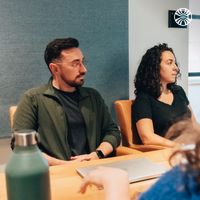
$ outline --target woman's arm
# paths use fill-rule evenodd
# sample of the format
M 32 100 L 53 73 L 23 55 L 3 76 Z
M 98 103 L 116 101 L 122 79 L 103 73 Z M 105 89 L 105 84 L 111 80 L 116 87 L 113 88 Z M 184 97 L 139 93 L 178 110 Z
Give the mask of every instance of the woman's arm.
M 143 143 L 144 144 L 153 145 L 157 145 L 169 147 L 173 147 L 177 144 L 176 143 L 172 141 L 158 135 L 154 133 L 154 130 L 152 120 L 147 118 L 143 118 L 145 119 L 140 119 L 136 124 L 136 125 L 138 132 L 139 135 Z

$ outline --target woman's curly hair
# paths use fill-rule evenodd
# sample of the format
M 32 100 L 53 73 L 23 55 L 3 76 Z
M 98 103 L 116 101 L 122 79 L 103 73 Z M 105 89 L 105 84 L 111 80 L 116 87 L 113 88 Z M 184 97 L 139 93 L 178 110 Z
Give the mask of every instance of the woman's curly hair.
M 152 96 L 156 98 L 157 98 L 161 95 L 160 86 L 160 70 L 161 56 L 164 51 L 168 51 L 172 52 L 174 56 L 176 56 L 175 55 L 172 48 L 169 48 L 167 44 L 163 42 L 163 44 L 156 45 L 153 47 L 147 50 L 145 54 L 144 54 L 137 70 L 134 82 L 135 86 L 135 90 L 134 92 L 136 96 L 140 93 L 142 92 L 147 93 Z M 168 88 L 170 88 L 172 84 L 173 85 L 177 83 L 175 82 L 176 83 L 172 83 L 168 84 Z M 180 71 L 176 72 L 178 73 L 177 76 L 180 72 Z M 178 66 L 177 63 L 176 61 L 176 65 Z

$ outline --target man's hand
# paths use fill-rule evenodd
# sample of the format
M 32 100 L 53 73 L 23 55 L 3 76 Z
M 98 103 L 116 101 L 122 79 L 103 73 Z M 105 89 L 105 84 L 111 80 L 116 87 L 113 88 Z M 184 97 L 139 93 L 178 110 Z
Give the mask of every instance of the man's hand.
M 99 159 L 99 157 L 98 157 L 96 152 L 92 152 L 89 154 L 85 154 L 76 156 L 72 156 L 71 159 L 71 160 L 76 161 L 81 161 L 79 162 L 92 160 Z
M 99 159 L 99 158 L 96 152 L 92 152 L 89 154 L 85 154 L 76 156 L 72 156 L 71 159 L 71 161 L 78 161 L 82 162 L 83 161 L 87 161 L 92 160 Z M 105 156 L 106 156 L 112 152 L 113 150 L 113 148 L 111 144 L 107 142 L 103 142 L 98 146 L 97 150 L 101 150 Z
M 61 160 L 50 156 L 44 153 L 43 152 L 44 159 L 45 157 L 48 162 L 49 166 L 60 165 L 69 164 L 73 162 L 79 162 L 92 160 L 97 159 L 99 159 L 96 153 L 97 152 L 93 152 L 89 154 L 85 154 L 71 157 L 71 160 L 67 161 L 65 160 Z
M 42 153 L 44 157 L 48 162 L 49 166 L 60 165 L 64 164 L 68 164 L 68 161 L 57 159 L 46 154 L 47 153 Z

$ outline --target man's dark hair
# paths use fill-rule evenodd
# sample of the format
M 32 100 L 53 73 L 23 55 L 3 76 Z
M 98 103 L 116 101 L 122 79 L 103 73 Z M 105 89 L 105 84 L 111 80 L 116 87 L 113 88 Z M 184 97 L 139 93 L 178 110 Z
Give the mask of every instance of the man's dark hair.
M 71 48 L 75 48 L 79 47 L 79 43 L 77 39 L 73 38 L 57 38 L 59 39 L 55 39 L 49 43 L 46 47 L 44 54 L 44 58 L 47 65 L 49 68 L 49 64 L 55 59 L 59 59 L 62 50 L 66 50 Z
M 168 47 L 168 45 L 164 43 L 155 46 L 147 50 L 145 54 L 144 54 L 137 70 L 137 71 L 134 82 L 135 86 L 135 91 L 133 92 L 137 95 L 142 92 L 147 93 L 152 96 L 156 98 L 158 98 L 159 97 L 161 93 L 160 88 L 160 66 L 162 53 L 165 51 L 170 51 L 174 56 L 175 58 L 175 55 L 172 48 Z M 170 88 L 177 83 L 175 82 L 176 83 L 172 83 L 168 84 L 168 88 Z M 180 74 L 180 71 L 178 69 L 177 76 L 181 75 Z M 178 67 L 176 60 L 175 60 L 177 67 Z

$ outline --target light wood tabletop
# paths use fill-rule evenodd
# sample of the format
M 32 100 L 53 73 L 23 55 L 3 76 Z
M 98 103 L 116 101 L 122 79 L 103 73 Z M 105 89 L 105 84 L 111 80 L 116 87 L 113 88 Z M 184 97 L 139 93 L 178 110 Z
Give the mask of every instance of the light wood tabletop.
M 162 149 L 164 150 L 150 151 L 152 152 L 141 153 L 130 155 L 120 156 L 116 157 L 90 161 L 78 163 L 72 163 L 68 165 L 64 165 L 54 166 L 50 167 L 51 192 L 52 200 L 75 200 L 79 199 L 88 200 L 104 200 L 104 190 L 99 190 L 94 186 L 88 188 L 86 194 L 82 194 L 78 193 L 78 191 L 82 181 L 82 178 L 77 174 L 76 169 L 77 167 L 108 163 L 119 160 L 126 160 L 136 158 L 144 157 L 149 159 L 157 163 L 162 163 L 168 166 L 168 159 L 171 154 L 171 149 Z M 142 181 L 135 183 L 130 184 L 130 194 L 133 200 L 137 195 L 137 194 L 142 192 L 148 189 L 157 179 L 152 179 L 150 180 Z M 0 173 L 0 200 L 7 200 L 6 190 L 5 177 L 4 173 Z

